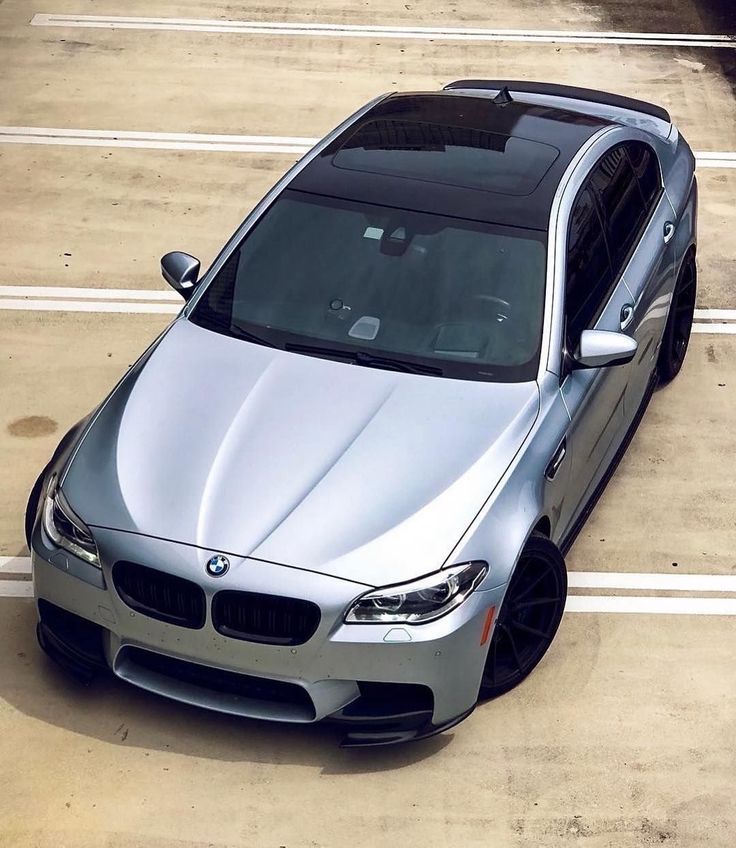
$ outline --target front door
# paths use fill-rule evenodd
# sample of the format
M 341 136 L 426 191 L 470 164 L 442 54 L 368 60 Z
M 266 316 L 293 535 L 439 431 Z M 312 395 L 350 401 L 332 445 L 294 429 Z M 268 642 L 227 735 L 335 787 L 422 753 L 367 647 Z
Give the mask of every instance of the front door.
M 622 442 L 650 379 L 656 347 L 653 337 L 662 327 L 650 319 L 655 296 L 668 272 L 660 244 L 651 245 L 647 237 L 660 223 L 655 202 L 661 193 L 652 179 L 652 167 L 660 175 L 653 150 L 635 141 L 613 146 L 596 164 L 578 196 L 571 215 L 566 266 L 566 349 L 573 354 L 584 328 L 629 333 L 639 342 L 639 351 L 630 363 L 595 369 L 567 370 L 561 387 L 571 419 L 572 464 L 571 481 L 578 501 L 569 517 L 572 522 L 600 483 Z M 641 146 L 652 152 L 649 160 L 641 157 Z M 647 259 L 644 255 L 648 247 L 652 255 Z

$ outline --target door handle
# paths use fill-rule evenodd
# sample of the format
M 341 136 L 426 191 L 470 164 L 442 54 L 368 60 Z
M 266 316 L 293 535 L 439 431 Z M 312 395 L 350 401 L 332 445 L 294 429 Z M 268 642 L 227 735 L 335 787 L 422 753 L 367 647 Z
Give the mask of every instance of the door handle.
M 674 235 L 675 231 L 675 226 L 673 222 L 668 221 L 664 224 L 663 231 L 663 240 L 665 244 L 669 243 Z
M 555 477 L 566 456 L 567 447 L 565 436 L 556 450 L 545 471 L 545 477 L 548 481 L 552 481 Z
M 627 303 L 621 308 L 620 317 L 620 326 L 621 330 L 625 330 L 632 322 L 635 314 L 633 305 Z

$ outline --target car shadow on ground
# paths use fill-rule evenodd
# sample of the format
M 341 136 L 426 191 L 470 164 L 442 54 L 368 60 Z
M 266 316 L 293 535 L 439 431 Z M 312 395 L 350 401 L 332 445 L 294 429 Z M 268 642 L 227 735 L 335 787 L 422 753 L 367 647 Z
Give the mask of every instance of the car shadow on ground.
M 283 725 L 220 714 L 183 704 L 146 692 L 119 680 L 111 674 L 98 677 L 88 686 L 76 682 L 42 653 L 35 639 L 36 614 L 33 601 L 24 599 L 3 599 L 0 603 L 0 697 L 21 713 L 37 720 L 88 738 L 123 746 L 223 761 L 302 765 L 319 768 L 326 774 L 355 774 L 379 772 L 407 767 L 436 754 L 453 741 L 451 733 L 404 745 L 360 749 L 339 748 L 340 730 L 321 725 Z

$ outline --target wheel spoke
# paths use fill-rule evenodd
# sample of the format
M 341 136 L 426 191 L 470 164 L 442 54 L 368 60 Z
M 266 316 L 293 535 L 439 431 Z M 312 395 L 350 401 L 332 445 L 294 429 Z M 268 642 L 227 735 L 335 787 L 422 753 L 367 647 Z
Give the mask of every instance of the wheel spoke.
M 553 597 L 536 598 L 518 603 L 514 603 L 512 609 L 514 611 L 525 608 L 530 607 L 559 603 L 560 599 L 560 595 Z
M 514 619 L 510 623 L 512 628 L 531 634 L 543 639 L 547 640 L 549 637 L 546 632 L 530 626 Z
M 515 663 L 519 672 L 523 672 L 523 669 L 514 638 L 509 628 L 503 624 L 502 628 L 509 642 Z
M 517 596 L 517 600 L 520 600 L 524 598 L 545 578 L 549 571 L 549 566 L 546 566 L 545 569 L 538 574 L 529 585 L 527 585 L 521 593 Z

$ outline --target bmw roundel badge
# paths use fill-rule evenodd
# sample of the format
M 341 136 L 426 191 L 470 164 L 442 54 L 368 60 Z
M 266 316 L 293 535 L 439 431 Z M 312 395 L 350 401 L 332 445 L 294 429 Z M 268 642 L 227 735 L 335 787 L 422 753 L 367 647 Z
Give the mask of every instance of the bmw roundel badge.
M 230 563 L 228 557 L 221 555 L 214 555 L 206 562 L 206 571 L 210 576 L 217 577 L 221 577 L 228 571 Z

